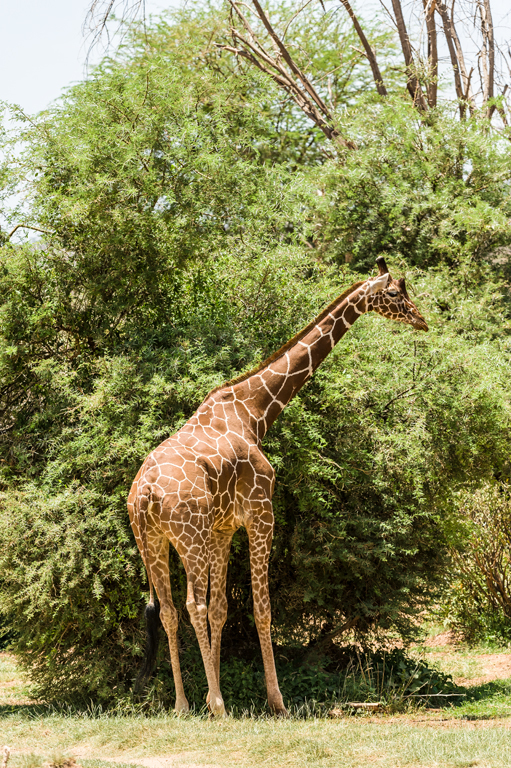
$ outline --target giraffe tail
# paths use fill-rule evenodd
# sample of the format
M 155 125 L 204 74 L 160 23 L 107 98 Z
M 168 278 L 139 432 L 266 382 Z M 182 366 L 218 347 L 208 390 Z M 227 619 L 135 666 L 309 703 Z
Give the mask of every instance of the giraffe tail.
M 150 586 L 150 602 L 146 605 L 144 613 L 146 628 L 146 644 L 144 657 L 142 667 L 135 682 L 134 691 L 136 693 L 142 692 L 155 667 L 159 643 L 159 634 L 158 632 L 160 623 L 159 612 L 159 605 L 157 600 L 154 596 L 150 575 L 148 574 Z
M 158 631 L 160 622 L 159 617 L 159 607 L 157 601 L 154 603 L 149 603 L 145 609 L 146 635 L 146 643 L 145 654 L 142 667 L 137 678 L 135 685 L 135 692 L 140 692 L 144 688 L 154 669 L 156 661 L 159 642 Z

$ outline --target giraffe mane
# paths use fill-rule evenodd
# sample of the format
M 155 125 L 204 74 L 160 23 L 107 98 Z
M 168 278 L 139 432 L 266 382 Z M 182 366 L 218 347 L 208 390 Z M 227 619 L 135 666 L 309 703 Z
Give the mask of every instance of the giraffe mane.
M 242 382 L 254 375 L 281 357 L 293 346 L 319 323 L 342 301 L 367 281 L 358 281 L 339 295 L 317 316 L 276 351 L 263 361 L 251 369 L 227 381 L 210 391 L 208 397 L 214 394 L 225 387 L 229 387 Z

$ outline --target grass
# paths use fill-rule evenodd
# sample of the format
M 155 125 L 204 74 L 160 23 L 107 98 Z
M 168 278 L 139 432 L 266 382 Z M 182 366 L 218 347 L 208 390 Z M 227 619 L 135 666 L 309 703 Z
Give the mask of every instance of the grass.
M 0 653 L 0 705 L 19 703 L 28 701 L 26 685 L 17 668 L 14 657 L 8 654 Z
M 417 649 L 416 653 L 431 663 L 435 664 L 441 671 L 451 675 L 456 679 L 472 680 L 478 678 L 484 674 L 485 662 L 488 657 L 503 657 L 511 652 L 511 648 L 502 648 L 479 646 L 472 648 L 451 645 L 430 647 L 426 644 Z M 509 675 L 511 678 L 511 666 Z
M 16 667 L 15 658 L 7 654 L 2 654 L 0 664 L 0 683 L 7 683 L 15 680 L 18 675 Z
M 451 674 L 465 695 L 457 701 L 447 710 L 452 718 L 477 719 L 506 718 L 511 717 L 511 657 L 509 648 L 500 648 L 493 646 L 480 646 L 473 648 L 451 645 L 431 647 L 426 645 L 416 650 L 417 654 L 446 673 Z M 493 674 L 496 679 L 487 679 Z
M 133 765 L 145 768 L 212 768 L 262 766 L 300 768 L 357 768 L 368 764 L 388 768 L 416 768 L 490 767 L 511 766 L 511 679 L 499 679 L 465 687 L 466 696 L 462 703 L 436 711 L 418 710 L 395 716 L 356 715 L 334 719 L 293 717 L 288 720 L 248 716 L 214 721 L 203 715 L 180 717 L 164 712 L 152 716 L 104 713 L 97 710 L 79 713 L 22 703 L 13 704 L 14 692 L 23 693 L 23 686 L 12 657 L 0 656 L 0 745 L 6 743 L 13 749 L 8 768 L 43 768 L 44 763 L 61 764 L 66 757 L 74 757 L 83 768 L 126 768 Z M 450 655 L 454 654 L 453 664 L 445 670 L 457 677 L 479 679 L 484 668 L 483 654 L 448 648 L 440 658 L 442 664 L 449 664 Z M 427 659 L 444 652 L 444 648 L 420 651 Z
M 511 730 L 500 723 L 487 722 L 485 727 L 477 727 L 469 721 L 437 728 L 399 719 L 372 721 L 349 717 L 340 721 L 315 719 L 282 721 L 270 719 L 228 719 L 220 722 L 198 717 L 177 718 L 172 716 L 151 717 L 101 717 L 97 718 L 56 716 L 32 718 L 15 713 L 2 720 L 2 739 L 13 746 L 12 768 L 37 768 L 34 757 L 40 756 L 40 764 L 58 751 L 74 756 L 84 768 L 99 768 L 113 760 L 117 764 L 148 765 L 147 760 L 165 756 L 171 765 L 187 766 L 300 766 L 349 767 L 373 763 L 383 766 L 461 766 L 476 765 L 511 766 Z
M 477 679 L 482 673 L 482 665 L 478 652 L 468 649 L 461 653 L 457 652 L 451 647 L 440 647 L 432 649 L 425 646 L 423 656 L 436 665 L 441 671 L 451 675 L 456 679 L 462 678 L 468 680 Z

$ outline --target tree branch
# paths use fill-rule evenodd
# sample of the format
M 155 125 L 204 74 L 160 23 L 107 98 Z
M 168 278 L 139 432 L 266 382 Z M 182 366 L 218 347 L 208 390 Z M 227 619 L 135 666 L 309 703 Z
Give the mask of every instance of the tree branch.
M 353 143 L 343 138 L 334 126 L 334 119 L 328 108 L 305 74 L 295 62 L 284 44 L 273 28 L 258 0 L 252 0 L 256 13 L 269 35 L 275 51 L 274 55 L 270 54 L 258 38 L 256 33 L 240 8 L 242 4 L 236 0 L 229 0 L 232 9 L 248 34 L 249 40 L 233 26 L 230 31 L 234 39 L 242 44 L 243 48 L 221 45 L 217 46 L 245 57 L 262 71 L 269 75 L 280 87 L 287 91 L 293 100 L 302 110 L 323 132 L 331 140 L 344 147 L 355 148 Z
M 387 96 L 387 91 L 383 83 L 383 79 L 378 66 L 375 54 L 369 43 L 361 26 L 348 0 L 340 0 L 350 17 L 364 49 L 371 68 L 377 91 L 382 96 Z
M 509 127 L 509 123 L 504 109 L 501 102 L 501 104 L 496 104 L 496 108 L 502 120 L 505 127 Z M 501 95 L 503 101 L 505 98 L 505 96 L 508 89 L 508 85 L 506 84 Z
M 414 63 L 411 46 L 403 16 L 400 0 L 392 0 L 393 8 L 399 36 L 407 70 L 407 87 L 412 98 L 414 104 L 417 104 L 422 111 L 426 111 L 427 107 L 420 84 L 414 73 Z
M 436 9 L 440 15 L 442 20 L 444 32 L 450 56 L 454 76 L 454 80 L 456 95 L 460 104 L 460 115 L 463 119 L 465 113 L 464 100 L 464 92 L 461 80 L 460 71 L 455 47 L 451 30 L 451 21 L 445 3 L 437 2 Z
M 36 227 L 29 225 L 21 224 L 17 224 L 14 228 L 8 235 L 8 239 L 10 239 L 16 231 L 20 228 L 24 228 L 29 229 L 43 233 L 48 234 L 54 234 L 50 231 L 46 230 Z
M 483 96 L 484 104 L 487 105 L 487 115 L 490 120 L 496 108 L 495 104 L 488 106 L 488 101 L 494 98 L 495 51 L 494 30 L 490 4 L 490 0 L 478 0 L 478 5 L 481 21 L 481 31 L 483 38 L 483 47 L 481 54 L 484 62 L 483 67 L 484 74 L 483 91 Z
M 460 116 L 463 118 L 465 114 L 465 102 L 468 101 L 471 114 L 474 109 L 474 102 L 473 97 L 470 91 L 470 78 L 467 71 L 461 46 L 455 27 L 453 17 L 449 16 L 447 8 L 444 2 L 437 0 L 436 8 L 442 19 L 444 31 L 449 50 L 454 76 L 457 96 L 460 101 Z
M 428 103 L 431 109 L 437 106 L 438 59 L 437 34 L 434 14 L 435 6 L 435 0 L 423 0 L 428 38 L 428 71 L 429 79 L 427 85 Z
M 263 23 L 273 41 L 291 70 L 302 83 L 310 97 L 311 97 L 329 120 L 331 118 L 329 111 L 325 104 L 314 89 L 306 76 L 294 62 L 287 49 L 273 29 L 265 12 L 257 0 L 251 0 L 259 17 Z

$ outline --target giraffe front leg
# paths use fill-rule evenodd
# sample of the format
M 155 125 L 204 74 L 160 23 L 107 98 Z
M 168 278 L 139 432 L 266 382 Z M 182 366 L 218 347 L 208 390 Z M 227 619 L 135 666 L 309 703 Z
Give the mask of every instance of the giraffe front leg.
M 220 655 L 222 630 L 226 620 L 227 614 L 226 582 L 229 554 L 233 534 L 214 531 L 211 536 L 210 557 L 210 598 L 208 610 L 208 616 L 211 634 L 211 652 L 218 684 L 220 681 Z
M 247 529 L 249 540 L 250 559 L 255 621 L 260 641 L 264 667 L 269 708 L 276 714 L 280 716 L 288 716 L 279 687 L 278 682 L 271 639 L 271 609 L 268 580 L 268 564 L 272 541 L 274 520 L 271 502 L 259 513 L 255 513 Z

